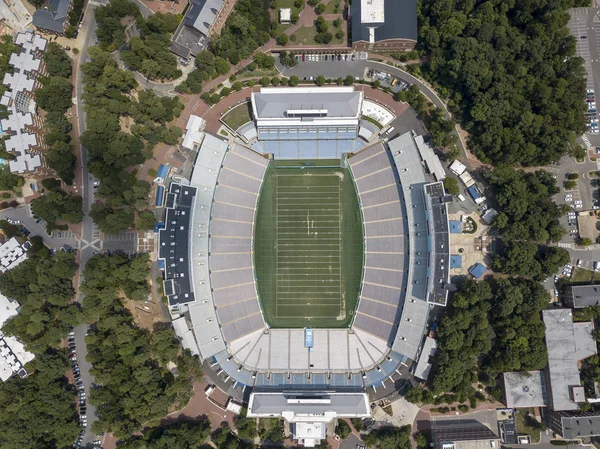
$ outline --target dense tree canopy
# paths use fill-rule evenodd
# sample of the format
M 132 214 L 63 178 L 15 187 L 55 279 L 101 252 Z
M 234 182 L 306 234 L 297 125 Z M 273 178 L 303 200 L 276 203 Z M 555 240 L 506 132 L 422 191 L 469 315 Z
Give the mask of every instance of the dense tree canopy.
M 469 146 L 483 161 L 498 164 L 542 165 L 559 159 L 567 150 L 569 144 L 585 131 L 584 119 L 585 73 L 581 58 L 575 56 L 575 37 L 569 35 L 566 26 L 569 19 L 566 9 L 585 2 L 578 0 L 529 2 L 520 0 L 503 1 L 457 2 L 450 0 L 424 0 L 419 3 L 419 47 L 428 57 L 422 73 L 440 87 L 440 93 L 449 95 L 451 106 L 470 135 Z
M 551 197 L 559 192 L 556 182 L 551 174 L 542 170 L 529 173 L 508 168 L 501 168 L 486 173 L 486 177 L 490 184 L 500 211 L 493 224 L 496 228 L 500 230 L 504 239 L 511 240 L 542 242 L 559 241 L 565 231 L 559 222 L 560 216 L 564 214 L 564 209 L 553 202 Z
M 452 392 L 458 393 L 470 390 L 473 383 L 478 381 L 478 375 L 494 383 L 497 372 L 534 370 L 544 368 L 547 362 L 546 348 L 544 342 L 544 327 L 540 313 L 549 301 L 549 295 L 541 284 L 523 279 L 503 279 L 495 283 L 491 281 L 466 281 L 459 292 L 455 293 L 449 306 L 438 327 L 438 349 L 435 359 L 433 379 L 433 393 Z
M 71 77 L 72 69 L 71 60 L 63 49 L 55 42 L 49 42 L 43 56 L 44 62 L 49 75 L 67 78 Z
M 130 15 L 138 20 L 144 21 L 136 5 L 128 0 L 111 0 L 107 6 L 95 8 L 94 13 L 98 26 L 96 34 L 102 48 L 111 51 L 115 50 L 125 42 L 125 28 L 120 19 Z
M 51 76 L 49 77 L 41 78 L 42 85 L 43 86 L 35 90 L 35 96 L 38 106 L 47 111 L 57 111 L 64 112 L 72 106 L 72 90 L 73 88 L 71 82 L 68 78 L 64 78 L 60 76 Z
M 172 14 L 166 14 L 156 13 L 151 16 L 145 24 L 142 19 L 138 19 L 138 25 L 142 31 L 142 36 L 132 38 L 125 50 L 121 51 L 120 56 L 123 62 L 132 69 L 141 73 L 149 79 L 172 79 L 179 78 L 182 73 L 177 67 L 177 58 L 169 49 L 171 37 L 177 26 L 180 17 Z
M 54 190 L 46 193 L 42 196 L 35 199 L 31 202 L 31 208 L 33 213 L 39 217 L 43 218 L 48 224 L 49 231 L 53 229 L 57 220 L 63 220 L 72 223 L 80 223 L 83 217 L 82 206 L 82 197 L 70 195 L 61 190 Z
M 210 422 L 207 417 L 199 420 L 191 421 L 181 421 L 147 430 L 142 436 L 137 436 L 119 444 L 119 449 L 184 449 L 199 448 L 205 441 L 210 433 Z
M 174 332 L 169 326 L 152 333 L 137 326 L 128 310 L 121 301 L 122 296 L 133 299 L 143 299 L 150 293 L 146 281 L 148 273 L 148 256 L 144 255 L 130 259 L 123 255 L 97 255 L 89 261 L 85 270 L 85 283 L 81 288 L 85 292 L 84 307 L 89 318 L 95 322 L 93 330 L 86 339 L 88 351 L 88 359 L 93 365 L 91 372 L 99 386 L 92 390 L 90 401 L 97 406 L 99 419 L 95 425 L 96 430 L 108 430 L 120 437 L 128 437 L 145 423 L 165 416 L 174 404 L 182 405 L 188 401 L 192 394 L 192 385 L 201 375 L 199 360 L 188 352 L 178 355 L 178 347 Z M 166 359 L 177 364 L 177 378 L 165 366 Z
M 68 368 L 68 363 L 66 349 L 58 352 L 40 354 L 26 366 L 30 375 L 25 378 L 15 376 L 0 385 L 0 447 L 5 449 L 42 448 L 51 449 L 64 449 L 72 446 L 81 428 L 80 428 L 75 410 L 75 389 L 68 384 L 65 373 Z
M 44 55 L 44 59 L 48 71 L 51 78 L 44 79 L 44 87 L 36 91 L 36 99 L 42 100 L 41 107 L 47 111 L 45 118 L 45 142 L 50 147 L 46 155 L 46 161 L 49 167 L 55 170 L 65 183 L 71 185 L 74 179 L 74 172 L 76 161 L 70 134 L 72 127 L 65 114 L 72 105 L 72 94 L 71 77 L 72 69 L 71 60 L 64 50 L 56 43 L 50 42 Z M 55 97 L 60 99 L 54 104 Z
M 151 156 L 153 147 L 160 142 L 175 144 L 181 133 L 180 128 L 164 126 L 179 115 L 183 107 L 176 98 L 161 98 L 148 89 L 138 92 L 137 101 L 131 93 L 138 85 L 131 73 L 118 68 L 111 54 L 94 47 L 89 49 L 91 61 L 81 66 L 84 73 L 84 98 L 87 115 L 87 128 L 81 137 L 82 144 L 87 147 L 89 158 L 88 167 L 91 173 L 100 180 L 100 186 L 97 190 L 97 195 L 103 202 L 94 204 L 91 215 L 103 232 L 114 233 L 133 227 L 137 210 L 142 212 L 147 206 L 150 184 L 145 181 L 137 180 L 136 172 L 128 169 L 142 163 Z M 122 131 L 120 121 L 122 117 L 132 117 L 135 123 L 131 126 L 130 133 Z M 143 222 L 142 227 L 146 226 L 148 222 Z
M 29 351 L 40 354 L 51 348 L 57 347 L 60 341 L 66 337 L 71 327 L 78 325 L 84 320 L 79 304 L 72 302 L 74 294 L 72 279 L 77 269 L 73 253 L 58 252 L 51 257 L 47 250 L 43 250 L 4 274 L 0 278 L 0 292 L 7 297 L 17 300 L 21 306 L 20 313 L 5 323 L 2 330 L 6 333 L 18 337 L 26 346 Z

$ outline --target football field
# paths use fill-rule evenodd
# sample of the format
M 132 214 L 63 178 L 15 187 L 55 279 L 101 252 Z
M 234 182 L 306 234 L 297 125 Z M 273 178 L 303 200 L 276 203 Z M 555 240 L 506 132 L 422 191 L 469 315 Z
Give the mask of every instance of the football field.
M 342 327 L 350 322 L 357 301 L 362 265 L 362 231 L 358 204 L 349 172 L 341 168 L 279 168 L 271 167 L 265 180 L 259 204 L 255 233 L 255 264 L 262 306 L 271 327 Z

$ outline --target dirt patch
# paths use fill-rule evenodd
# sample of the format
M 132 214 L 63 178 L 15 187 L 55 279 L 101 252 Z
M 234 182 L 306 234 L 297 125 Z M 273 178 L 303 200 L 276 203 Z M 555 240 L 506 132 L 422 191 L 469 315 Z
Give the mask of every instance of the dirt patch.
M 160 304 L 154 300 L 150 299 L 151 300 L 141 301 L 125 300 L 124 303 L 125 307 L 129 310 L 134 318 L 135 323 L 140 327 L 152 331 L 155 323 L 167 323 L 162 312 Z
M 131 131 L 131 126 L 135 123 L 132 117 L 123 116 L 119 119 L 121 130 L 121 131 L 126 133 L 128 134 L 132 134 Z

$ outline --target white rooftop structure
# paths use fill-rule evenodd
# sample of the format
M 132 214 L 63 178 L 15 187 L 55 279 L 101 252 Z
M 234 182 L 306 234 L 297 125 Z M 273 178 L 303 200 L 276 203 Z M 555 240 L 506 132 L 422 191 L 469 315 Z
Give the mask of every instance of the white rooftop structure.
M 190 115 L 187 123 L 185 129 L 186 131 L 183 140 L 182 147 L 192 151 L 196 149 L 202 142 L 204 135 L 202 131 L 205 126 L 205 121 L 201 118 L 195 115 Z
M 429 375 L 432 368 L 432 364 L 431 362 L 437 351 L 437 342 L 434 338 L 426 337 L 425 341 L 422 348 L 420 357 L 415 370 L 414 375 L 418 378 L 426 381 Z
M 290 23 L 291 21 L 291 8 L 280 8 L 280 23 Z
M 504 373 L 504 387 L 507 407 L 513 408 L 526 407 L 543 407 L 547 405 L 547 399 L 545 375 L 543 371 L 531 371 L 527 372 L 510 372 Z
M 191 179 L 191 185 L 197 188 L 193 210 L 192 224 L 190 228 L 194 236 L 191 240 L 190 271 L 196 300 L 187 306 L 187 313 L 200 355 L 204 359 L 212 356 L 226 348 L 217 319 L 210 285 L 208 260 L 209 250 L 209 228 L 212 203 L 218 175 L 227 149 L 227 142 L 207 133 L 199 150 Z
M 355 91 L 354 87 L 300 87 L 290 88 L 261 88 L 260 92 L 252 92 L 251 97 L 253 115 L 256 122 L 260 139 L 269 139 L 269 134 L 278 133 L 278 139 L 292 139 L 301 137 L 287 137 L 290 132 L 289 128 L 306 130 L 310 132 L 317 133 L 316 128 L 331 127 L 344 128 L 344 132 L 348 132 L 346 128 L 354 130 L 353 138 L 357 133 L 363 99 L 363 91 Z M 330 137 L 319 137 L 315 134 L 311 138 L 338 138 L 340 130 L 330 129 Z M 285 126 L 285 138 L 279 131 Z
M 40 156 L 31 152 L 33 146 L 38 144 L 37 137 L 25 129 L 33 124 L 33 119 L 31 111 L 35 111 L 35 103 L 32 98 L 31 93 L 34 89 L 36 77 L 41 65 L 41 54 L 46 48 L 47 40 L 30 31 L 17 34 L 15 41 L 21 48 L 20 53 L 13 53 L 8 63 L 13 67 L 14 73 L 6 73 L 2 83 L 11 89 L 4 94 L 0 103 L 8 108 L 9 116 L 1 122 L 3 131 L 13 133 L 6 141 L 6 150 L 15 155 L 17 159 L 9 161 L 10 171 L 14 173 L 25 173 L 33 171 L 42 165 Z
M 361 23 L 380 23 L 385 22 L 384 5 L 384 0 L 360 0 L 361 4 Z
M 327 424 L 337 418 L 367 418 L 371 416 L 368 394 L 354 391 L 348 392 L 315 391 L 293 392 L 264 392 L 258 391 L 251 394 L 249 399 L 247 417 L 254 418 L 283 417 L 292 427 L 294 437 L 307 447 L 314 447 L 324 438 Z
M 422 135 L 414 136 L 414 140 L 418 150 L 421 158 L 424 162 L 427 167 L 428 171 L 435 177 L 436 181 L 441 181 L 447 176 L 440 161 L 438 157 L 434 152 L 432 148 L 424 141 L 424 137 Z
M 13 237 L 0 246 L 0 271 L 3 273 L 15 267 L 25 260 L 27 259 L 27 254 L 23 247 L 19 243 L 15 237 Z
M 22 367 L 35 358 L 34 354 L 26 351 L 23 344 L 14 337 L 5 335 L 0 331 L 0 380 L 5 381 L 15 374 L 22 376 L 26 376 L 26 372 Z M 4 296 L 0 294 L 0 329 L 1 329 L 5 322 L 18 314 L 18 302 L 10 300 Z
M 466 166 L 459 161 L 455 159 L 449 167 L 450 170 L 458 176 L 462 175 L 466 170 Z
M 593 326 L 591 322 L 574 323 L 571 309 L 553 309 L 543 311 L 543 320 L 546 328 L 545 335 L 548 354 L 548 369 L 550 399 L 549 404 L 555 411 L 578 410 L 578 402 L 583 402 L 585 398 L 580 388 L 581 384 L 578 362 L 597 353 L 596 343 L 592 334 Z

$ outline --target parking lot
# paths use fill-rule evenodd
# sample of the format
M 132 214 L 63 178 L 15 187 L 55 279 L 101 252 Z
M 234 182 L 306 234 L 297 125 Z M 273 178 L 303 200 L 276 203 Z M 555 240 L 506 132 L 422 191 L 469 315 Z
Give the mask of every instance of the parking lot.
M 596 106 L 596 92 L 600 92 L 600 10 L 597 8 L 575 8 L 570 10 L 571 17 L 567 25 L 570 32 L 576 39 L 576 54 L 583 58 L 587 77 L 587 93 L 588 111 L 585 116 L 590 128 L 588 137 L 589 141 L 585 144 L 596 146 L 600 146 L 600 128 L 598 122 L 598 110 Z

